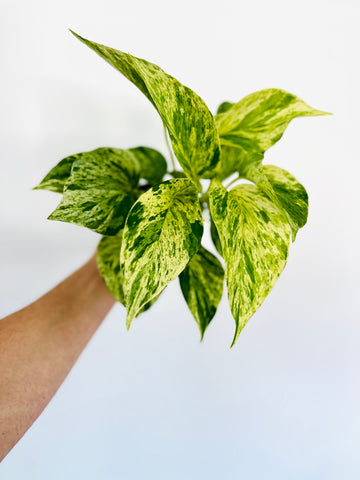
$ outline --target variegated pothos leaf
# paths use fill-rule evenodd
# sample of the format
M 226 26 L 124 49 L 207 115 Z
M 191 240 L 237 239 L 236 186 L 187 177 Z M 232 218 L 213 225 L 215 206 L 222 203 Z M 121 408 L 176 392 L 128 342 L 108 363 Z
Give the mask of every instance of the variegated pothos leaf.
M 146 180 L 152 185 L 161 182 L 167 170 L 167 164 L 163 155 L 155 149 L 147 147 L 136 147 L 128 149 L 136 158 L 139 164 L 140 172 L 140 177 Z M 45 189 L 59 193 L 63 193 L 66 182 L 70 175 L 72 166 L 74 161 L 89 153 L 87 152 L 83 153 L 75 154 L 61 160 L 43 179 L 34 189 Z
M 213 220 L 211 216 L 210 217 L 210 232 L 211 238 L 216 249 L 221 256 L 223 255 L 221 244 L 218 232 Z
M 63 193 L 64 188 L 66 182 L 70 175 L 72 166 L 75 160 L 79 158 L 84 154 L 81 153 L 79 154 L 72 155 L 63 159 L 54 167 L 50 171 L 36 187 L 34 187 L 34 190 L 39 189 L 43 189 L 51 191 L 58 193 Z
M 194 183 L 188 179 L 173 179 L 154 186 L 140 197 L 131 209 L 125 225 L 121 252 L 120 256 L 125 279 L 124 288 L 127 311 L 127 324 L 128 328 L 139 310 L 149 301 L 163 290 L 167 284 L 178 276 L 199 248 L 203 230 L 201 209 Z
M 234 173 L 238 172 L 240 177 L 247 178 L 249 170 L 260 167 L 264 157 L 263 153 L 256 151 L 248 151 L 240 146 L 236 147 L 232 147 L 225 145 L 221 147 L 220 161 L 217 167 L 217 176 L 221 181 L 227 178 Z
M 125 305 L 124 294 L 124 276 L 120 264 L 120 253 L 123 234 L 123 230 L 120 230 L 117 235 L 111 236 L 106 236 L 102 238 L 98 245 L 97 254 L 97 263 L 99 271 L 106 285 L 110 292 L 116 300 Z M 139 314 L 149 309 L 154 304 L 158 297 L 157 296 L 147 303 L 138 313 Z
M 309 116 L 328 115 L 328 113 L 312 108 L 299 98 L 283 90 L 277 89 L 265 89 L 251 94 L 234 104 L 227 102 L 219 106 L 220 110 L 215 119 L 219 132 L 222 149 L 221 154 L 221 163 L 218 167 L 219 177 L 223 179 L 237 171 L 242 176 L 246 178 L 247 168 L 260 165 L 264 152 L 280 139 L 292 119 L 301 116 Z
M 214 173 L 214 168 L 219 160 L 219 144 L 218 135 L 213 116 L 204 102 L 197 94 L 174 78 L 163 71 L 160 67 L 147 61 L 106 46 L 87 40 L 72 32 L 78 39 L 84 43 L 136 85 L 155 107 L 168 131 L 176 157 L 188 176 L 197 182 L 199 178 L 211 178 Z
M 111 236 L 106 236 L 101 239 L 98 245 L 97 252 L 97 263 L 99 271 L 106 285 L 110 292 L 116 300 L 124 305 L 125 304 L 123 287 L 124 281 L 124 277 L 120 267 L 120 254 L 123 232 L 122 228 L 117 235 Z
M 78 155 L 73 163 L 70 176 L 66 182 L 63 197 L 59 205 L 48 218 L 52 220 L 58 220 L 76 224 L 105 235 L 115 235 L 124 225 L 126 217 L 132 205 L 136 199 L 134 189 L 138 184 L 140 173 L 139 165 L 134 155 L 130 151 L 111 148 L 101 148 Z
M 247 184 L 239 185 L 228 192 L 219 182 L 213 182 L 212 188 L 210 192 L 210 206 L 211 214 L 217 228 L 221 242 L 225 264 L 225 272 L 230 306 L 236 325 L 236 329 L 232 346 L 234 345 L 241 331 L 251 317 L 260 306 L 272 288 L 286 264 L 290 239 L 290 228 L 285 216 L 272 201 L 255 186 Z
M 140 177 L 146 180 L 152 185 L 154 185 L 161 182 L 167 170 L 167 165 L 166 161 L 164 157 L 161 153 L 154 149 L 147 147 L 138 147 L 129 149 L 130 152 L 134 154 L 140 166 Z
M 294 95 L 279 89 L 267 89 L 252 93 L 233 105 L 224 112 L 215 116 L 222 145 L 227 145 L 235 147 L 239 145 L 247 150 L 255 150 L 263 153 L 280 139 L 291 120 L 300 116 L 310 116 L 327 115 L 328 113 L 313 108 L 308 105 L 302 100 Z
M 201 245 L 198 252 L 193 256 L 188 264 L 179 276 L 181 289 L 188 306 L 194 317 L 200 329 L 201 339 L 203 339 L 204 332 L 215 314 L 223 291 L 224 271 L 220 262 L 217 258 L 203 247 Z
M 292 239 L 295 240 L 298 230 L 306 224 L 308 213 L 308 196 L 304 187 L 297 181 L 295 177 L 285 170 L 273 165 L 265 165 L 252 169 L 248 170 L 247 178 L 255 183 L 286 215 L 292 231 Z

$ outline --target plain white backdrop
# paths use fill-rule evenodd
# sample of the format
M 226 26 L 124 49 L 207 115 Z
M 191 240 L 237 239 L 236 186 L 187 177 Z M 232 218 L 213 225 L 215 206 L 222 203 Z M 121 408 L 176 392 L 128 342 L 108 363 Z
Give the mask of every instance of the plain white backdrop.
M 0 191 L 1 224 L 0 318 L 39 297 L 79 266 L 94 252 L 99 236 L 74 225 L 45 220 L 60 199 L 55 193 L 30 190 L 64 156 L 102 146 L 126 148 L 145 144 L 166 152 L 161 123 L 154 109 L 140 91 L 66 31 L 69 27 L 86 37 L 152 61 L 196 91 L 214 111 L 222 100 L 236 101 L 247 94 L 263 88 L 279 87 L 298 95 L 314 107 L 335 113 L 330 117 L 294 119 L 280 142 L 266 153 L 266 161 L 290 170 L 307 188 L 310 199 L 309 223 L 298 235 L 285 270 L 268 299 L 244 329 L 234 350 L 229 349 L 235 327 L 225 297 L 201 345 L 197 329 L 174 280 L 151 311 L 141 316 L 126 333 L 124 308 L 118 305 L 113 309 L 46 410 L 0 466 L 0 480 L 121 479 L 131 480 L 299 479 L 354 480 L 360 478 L 360 429 L 359 178 L 359 44 L 360 1 L 282 1 L 165 1 L 65 0 L 61 2 L 2 0 L 0 6 L 0 133 L 1 162 Z

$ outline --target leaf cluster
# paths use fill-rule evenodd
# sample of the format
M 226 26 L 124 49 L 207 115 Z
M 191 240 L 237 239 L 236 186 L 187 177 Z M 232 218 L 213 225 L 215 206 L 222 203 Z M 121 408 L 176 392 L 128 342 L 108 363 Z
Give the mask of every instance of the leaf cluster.
M 75 36 L 135 84 L 154 106 L 161 118 L 168 139 L 172 168 L 160 152 L 144 146 L 129 149 L 103 148 L 70 156 L 60 161 L 35 188 L 50 190 L 62 194 L 62 200 L 48 218 L 84 226 L 102 235 L 97 254 L 99 270 L 111 294 L 127 308 L 127 328 L 134 318 L 153 304 L 170 281 L 178 277 L 184 298 L 200 329 L 201 338 L 215 314 L 223 292 L 224 276 L 227 284 L 229 304 L 236 323 L 233 345 L 249 319 L 261 305 L 285 267 L 291 241 L 306 223 L 308 212 L 308 197 L 305 189 L 290 173 L 276 166 L 263 164 L 264 152 L 280 139 L 291 120 L 296 117 L 323 115 L 327 113 L 311 107 L 294 95 L 279 89 L 266 89 L 251 94 L 236 103 L 223 102 L 214 116 L 200 97 L 156 65 L 126 53 L 86 40 L 73 32 Z M 202 245 L 204 209 L 210 212 L 211 237 L 222 262 Z M 232 181 L 247 180 L 225 188 L 222 183 L 231 176 Z M 211 179 L 208 191 L 203 191 L 203 179 Z

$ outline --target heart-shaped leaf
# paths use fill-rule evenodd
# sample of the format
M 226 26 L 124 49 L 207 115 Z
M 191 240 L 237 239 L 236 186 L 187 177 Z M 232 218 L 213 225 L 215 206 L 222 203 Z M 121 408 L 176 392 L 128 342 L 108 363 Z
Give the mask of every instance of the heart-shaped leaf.
M 199 248 L 203 230 L 201 209 L 194 183 L 188 179 L 173 179 L 154 186 L 140 197 L 131 209 L 125 225 L 120 257 L 125 278 L 124 289 L 127 312 L 127 325 L 129 329 L 132 320 L 143 306 L 162 291 L 168 283 L 176 278 L 186 266 L 189 261 Z
M 138 183 L 140 174 L 140 167 L 134 155 L 130 151 L 110 148 L 100 148 L 93 151 L 78 154 L 72 166 L 70 176 L 66 182 L 63 197 L 59 205 L 48 218 L 52 220 L 58 220 L 72 223 L 86 227 L 96 232 L 106 235 L 115 235 L 124 225 L 126 217 L 136 198 L 134 190 Z
M 219 182 L 213 182 L 210 194 L 210 210 L 220 237 L 225 265 L 225 272 L 230 306 L 236 325 L 236 329 L 232 346 L 234 345 L 241 331 L 251 317 L 260 306 L 272 288 L 286 264 L 290 239 L 290 228 L 285 216 L 272 201 L 255 186 L 248 184 L 239 185 L 228 192 Z
M 220 137 L 221 147 L 229 147 L 221 155 L 221 166 L 220 177 L 225 178 L 238 170 L 240 176 L 246 177 L 247 166 L 252 167 L 260 164 L 265 151 L 280 139 L 292 119 L 301 116 L 311 116 L 328 115 L 329 113 L 312 108 L 299 98 L 283 90 L 277 89 L 265 89 L 251 94 L 234 104 L 227 102 L 219 106 L 220 112 L 215 117 Z
M 223 289 L 224 271 L 221 264 L 217 258 L 203 247 L 201 245 L 198 252 L 193 256 L 188 264 L 179 276 L 181 289 L 188 306 L 194 317 L 199 327 L 202 340 L 205 330 L 216 313 L 217 307 L 222 296 Z
M 265 89 L 251 94 L 234 104 L 224 112 L 216 115 L 216 120 L 222 145 L 236 146 L 240 145 L 247 150 L 255 150 L 260 152 L 264 152 L 280 139 L 291 120 L 300 116 L 310 116 L 327 115 L 329 113 L 312 108 L 302 100 L 294 95 L 279 89 Z
M 34 187 L 34 190 L 39 189 L 43 189 L 51 191 L 58 193 L 63 193 L 64 188 L 66 182 L 70 175 L 72 166 L 75 160 L 80 158 L 85 154 L 82 153 L 78 154 L 72 155 L 63 159 L 54 167 L 50 171 L 36 187 Z
M 213 116 L 204 102 L 197 94 L 174 78 L 163 71 L 160 67 L 147 61 L 106 46 L 87 40 L 72 32 L 78 39 L 84 43 L 136 85 L 155 107 L 168 131 L 176 157 L 188 176 L 197 182 L 199 178 L 211 178 L 214 174 L 213 170 L 219 160 L 219 146 L 218 135 Z

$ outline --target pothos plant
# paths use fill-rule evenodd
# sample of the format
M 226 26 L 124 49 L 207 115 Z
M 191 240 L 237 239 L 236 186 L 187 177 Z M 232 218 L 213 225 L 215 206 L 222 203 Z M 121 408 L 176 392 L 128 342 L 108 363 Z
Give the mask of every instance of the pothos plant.
M 126 53 L 90 41 L 72 33 L 138 87 L 159 113 L 167 136 L 172 167 L 168 171 L 168 164 L 161 153 L 147 146 L 125 149 L 105 147 L 72 155 L 60 161 L 35 188 L 49 190 L 63 194 L 60 203 L 48 218 L 81 225 L 103 235 L 96 252 L 99 270 L 110 292 L 127 310 L 126 324 L 128 329 L 135 317 L 152 306 L 169 282 L 179 277 L 181 291 L 200 329 L 201 337 L 214 316 L 223 292 L 224 275 L 226 279 L 229 303 L 236 325 L 233 346 L 245 325 L 266 298 L 285 266 L 291 241 L 308 219 L 308 194 L 293 175 L 280 167 L 262 164 L 265 151 L 280 139 L 289 123 L 294 117 L 324 115 L 328 113 L 313 108 L 297 97 L 283 90 L 271 88 L 252 93 L 236 103 L 225 102 L 220 105 L 216 115 L 212 115 L 205 103 L 197 94 L 154 64 Z M 212 240 L 225 265 L 201 244 L 203 232 L 203 212 L 209 209 Z M 228 177 L 247 180 L 230 188 L 222 184 Z M 182 169 L 176 168 L 173 153 Z M 203 191 L 203 183 L 210 185 L 207 191 Z

